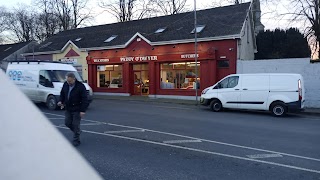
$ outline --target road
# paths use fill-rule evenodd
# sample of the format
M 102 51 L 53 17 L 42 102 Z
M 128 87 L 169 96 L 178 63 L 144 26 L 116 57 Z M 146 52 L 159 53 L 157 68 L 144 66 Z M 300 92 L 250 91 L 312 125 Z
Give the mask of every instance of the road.
M 282 179 L 299 180 L 303 179 L 320 180 L 320 117 L 313 116 L 291 115 L 285 118 L 276 118 L 267 113 L 260 112 L 230 111 L 215 113 L 204 107 L 163 103 L 130 101 L 100 100 L 96 99 L 90 106 L 85 117 L 82 121 L 81 127 L 83 131 L 81 135 L 82 144 L 77 149 L 105 179 L 122 179 L 204 179 L 235 179 L 239 180 L 258 179 Z M 71 143 L 72 133 L 64 126 L 63 111 L 51 111 L 42 106 L 38 107 Z

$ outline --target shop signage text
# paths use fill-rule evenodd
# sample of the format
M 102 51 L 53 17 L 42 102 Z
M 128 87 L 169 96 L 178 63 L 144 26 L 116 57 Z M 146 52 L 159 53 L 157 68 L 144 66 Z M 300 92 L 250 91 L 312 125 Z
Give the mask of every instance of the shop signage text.
M 137 61 L 157 61 L 158 59 L 158 57 L 156 56 L 139 56 L 135 57 L 121 57 L 120 60 L 122 62 L 126 62 L 126 61 L 130 62 Z
M 190 58 L 195 58 L 195 54 L 185 54 L 181 55 L 182 60 L 183 59 Z M 199 54 L 197 54 L 198 59 L 199 58 Z
M 77 64 L 77 59 L 62 59 L 59 61 L 71 64 Z
M 111 60 L 107 59 L 93 59 L 94 62 L 109 62 Z

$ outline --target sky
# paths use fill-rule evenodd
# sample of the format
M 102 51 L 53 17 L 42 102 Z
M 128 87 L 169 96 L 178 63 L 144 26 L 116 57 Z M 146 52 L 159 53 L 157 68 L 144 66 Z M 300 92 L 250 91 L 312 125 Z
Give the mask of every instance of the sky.
M 278 4 L 265 3 L 261 0 L 261 9 L 262 13 L 261 22 L 265 25 L 265 29 L 271 29 L 280 28 L 285 29 L 289 27 L 299 27 L 298 25 L 290 24 L 288 22 L 285 18 L 281 20 L 277 19 L 279 18 L 274 18 L 277 16 L 274 12 L 282 13 L 288 11 L 285 7 L 288 6 L 289 0 L 279 0 Z M 95 21 L 91 23 L 91 25 L 95 25 L 106 24 L 116 22 L 115 18 L 109 14 L 106 13 L 97 5 L 100 0 L 88 0 L 90 8 L 95 10 L 94 11 Z M 21 0 L 2 0 L 0 4 L 0 6 L 4 6 L 9 9 L 17 6 L 18 3 L 21 3 Z M 196 0 L 196 3 L 197 9 L 209 8 L 212 7 L 212 1 L 208 0 Z M 186 5 L 188 9 L 193 9 L 194 7 L 194 0 L 187 0 L 187 4 Z M 31 6 L 34 0 L 23 0 L 23 3 Z M 224 0 L 221 2 L 225 2 L 228 0 Z M 251 0 L 243 0 L 247 2 Z M 222 1 L 220 0 L 214 0 L 217 1 Z

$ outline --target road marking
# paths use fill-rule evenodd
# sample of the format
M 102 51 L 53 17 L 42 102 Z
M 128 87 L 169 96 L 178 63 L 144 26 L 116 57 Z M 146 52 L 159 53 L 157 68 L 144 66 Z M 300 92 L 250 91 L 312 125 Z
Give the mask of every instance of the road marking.
M 82 125 L 86 126 L 95 125 L 102 125 L 102 123 L 83 123 L 79 125 L 83 126 Z
M 65 119 L 61 117 L 62 118 L 47 118 L 50 119 Z
M 163 143 L 169 144 L 184 143 L 190 143 L 199 142 L 203 142 L 200 140 L 170 140 L 168 141 L 163 141 Z
M 269 158 L 280 157 L 284 157 L 280 154 L 256 154 L 254 155 L 247 155 L 247 157 L 254 159 L 265 158 Z
M 189 136 L 187 136 L 171 133 L 164 132 L 153 130 L 142 128 L 135 127 L 131 126 L 122 125 L 110 123 L 106 123 L 99 121 L 85 120 L 83 121 L 95 122 L 99 122 L 113 126 L 128 128 L 139 130 L 144 130 L 148 132 L 152 132 L 156 133 L 169 135 L 179 137 L 196 140 L 201 140 L 202 142 L 206 142 L 223 145 L 227 146 L 240 148 L 245 149 L 252 150 L 269 153 L 274 154 L 280 154 L 283 156 L 295 157 L 296 158 L 311 160 L 320 162 L 320 159 L 319 159 L 308 157 L 297 155 L 286 153 L 279 152 L 275 151 L 267 150 L 256 148 L 244 146 L 233 144 L 216 141 L 209 140 L 205 139 L 197 138 Z M 63 116 L 61 115 L 53 114 L 49 113 L 44 113 L 58 116 Z
M 123 133 L 138 132 L 146 132 L 143 130 L 122 130 L 120 131 L 106 131 L 103 133 L 110 134 L 119 133 Z
M 83 121 L 91 122 L 96 123 L 107 124 L 107 123 L 99 121 L 90 120 L 84 119 L 80 119 Z M 45 114 L 52 115 L 56 116 L 65 117 L 64 115 L 56 114 L 49 113 L 43 112 Z
M 197 140 L 201 140 L 203 142 L 208 142 L 223 145 L 227 146 L 240 148 L 245 149 L 252 150 L 269 153 L 276 154 L 280 154 L 284 156 L 286 156 L 298 158 L 310 160 L 316 161 L 320 162 L 320 159 L 319 159 L 308 157 L 297 155 L 286 153 L 279 152 L 275 151 L 267 150 L 256 148 L 244 146 L 227 143 L 215 141 L 204 139 L 187 136 L 171 133 L 164 132 L 143 128 L 144 130 L 148 132 L 152 132 L 156 133 L 169 135 L 179 137 L 191 139 Z M 142 128 L 127 126 L 110 123 L 107 124 L 119 127 L 129 128 L 138 129 L 142 129 Z
M 248 161 L 255 162 L 272 165 L 286 168 L 298 170 L 315 173 L 320 174 L 320 171 L 318 170 L 311 169 L 305 168 L 289 165 L 271 162 L 262 160 L 252 159 L 244 157 L 237 156 L 221 153 L 210 151 L 203 150 L 192 148 L 186 147 L 170 144 L 166 144 L 161 142 L 157 142 L 148 140 L 139 139 L 130 137 L 126 137 L 118 135 L 111 134 L 107 134 L 93 131 L 83 130 L 83 132 L 100 135 L 112 137 L 129 140 L 141 142 L 158 145 L 169 147 L 197 152 L 203 153 L 220 156 L 225 157 L 242 160 Z M 56 126 L 59 128 L 68 129 L 68 128 Z

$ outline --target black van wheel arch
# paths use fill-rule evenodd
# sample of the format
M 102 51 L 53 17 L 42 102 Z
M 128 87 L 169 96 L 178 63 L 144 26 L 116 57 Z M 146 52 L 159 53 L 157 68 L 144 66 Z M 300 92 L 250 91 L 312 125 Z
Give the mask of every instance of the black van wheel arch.
M 219 112 L 222 111 L 223 107 L 221 101 L 217 99 L 213 99 L 210 103 L 210 109 L 215 112 Z
M 48 108 L 48 109 L 52 110 L 56 110 L 58 108 L 57 104 L 57 100 L 53 95 L 49 95 L 47 98 L 46 105 Z
M 280 101 L 275 101 L 277 102 L 273 102 L 270 106 L 270 110 L 273 115 L 277 117 L 282 117 L 286 115 L 288 111 L 288 109 L 285 103 L 284 103 Z

